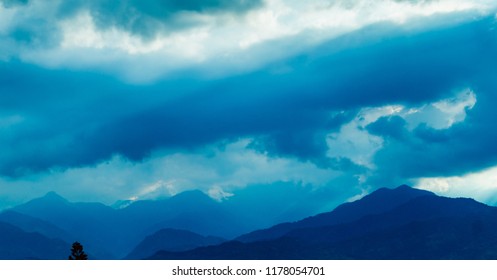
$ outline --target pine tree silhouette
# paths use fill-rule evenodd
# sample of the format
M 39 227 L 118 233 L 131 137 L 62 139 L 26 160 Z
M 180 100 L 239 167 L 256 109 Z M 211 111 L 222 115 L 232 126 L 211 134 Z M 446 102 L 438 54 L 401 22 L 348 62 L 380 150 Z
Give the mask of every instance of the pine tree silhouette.
M 88 256 L 83 250 L 83 246 L 77 241 L 72 244 L 71 253 L 71 255 L 67 258 L 70 260 L 88 260 Z

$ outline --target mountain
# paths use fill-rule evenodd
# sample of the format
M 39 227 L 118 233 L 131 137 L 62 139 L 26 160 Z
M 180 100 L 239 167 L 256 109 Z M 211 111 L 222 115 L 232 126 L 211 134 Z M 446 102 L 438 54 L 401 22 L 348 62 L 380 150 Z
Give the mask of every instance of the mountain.
M 135 227 L 143 228 L 148 235 L 163 228 L 172 228 L 186 230 L 198 233 L 204 235 L 209 235 L 220 236 L 224 238 L 232 238 L 250 229 L 244 225 L 244 219 L 223 204 L 216 201 L 197 189 L 196 191 L 187 191 L 179 194 L 168 199 L 162 200 L 138 201 L 119 211 L 121 216 L 126 221 L 133 221 Z
M 497 216 L 497 208 L 488 206 L 470 199 L 462 198 L 450 198 L 434 196 L 426 196 L 412 199 L 404 204 L 391 210 L 381 214 L 364 216 L 360 219 L 350 223 L 315 228 L 311 227 L 294 230 L 284 236 L 316 244 L 329 243 L 334 243 L 356 238 L 361 238 L 370 234 L 376 234 L 379 232 L 390 231 L 413 224 L 420 223 L 420 222 L 430 224 L 433 220 L 442 221 L 448 220 L 455 221 L 459 220 L 463 221 L 469 217 L 476 218 L 489 225 L 494 225 L 493 221 Z
M 37 232 L 49 238 L 58 239 L 65 241 L 69 243 L 76 239 L 69 234 L 69 233 L 48 222 L 29 216 L 13 211 L 5 211 L 0 214 L 0 221 L 3 222 L 8 223 L 21 229 L 26 232 Z
M 73 203 L 52 192 L 42 197 L 0 213 L 0 221 L 6 232 L 18 232 L 21 239 L 30 234 L 40 239 L 58 240 L 66 245 L 77 240 L 85 246 L 85 251 L 94 259 L 142 258 L 159 259 L 404 259 L 408 258 L 435 259 L 468 259 L 493 258 L 497 249 L 497 208 L 488 206 L 471 199 L 441 197 L 427 191 L 401 186 L 394 189 L 381 188 L 357 201 L 342 204 L 331 211 L 313 216 L 291 223 L 283 223 L 266 229 L 254 231 L 227 242 L 222 242 L 254 227 L 254 216 L 248 216 L 229 203 L 218 202 L 198 190 L 185 192 L 164 200 L 148 201 L 137 201 L 119 210 L 97 203 Z M 24 246 L 16 257 L 37 258 L 41 255 L 24 253 Z M 14 240 L 13 244 L 30 244 Z
M 281 239 L 266 241 L 262 241 L 251 243 L 244 243 L 237 241 L 231 241 L 215 246 L 200 247 L 192 250 L 179 252 L 163 251 L 165 250 L 159 251 L 145 259 L 150 260 L 277 260 L 300 259 L 296 256 L 301 256 L 298 252 L 304 249 L 302 243 L 297 243 L 290 239 L 279 238 Z
M 12 217 L 8 221 L 28 231 L 41 233 L 51 237 L 57 237 L 70 242 L 79 241 L 85 246 L 85 250 L 95 258 L 102 259 L 120 259 L 125 257 L 145 238 L 164 228 L 169 228 L 194 232 L 203 236 L 218 236 L 225 239 L 232 239 L 246 233 L 285 221 L 295 221 L 319 212 L 327 202 L 325 196 L 315 194 L 320 202 L 311 205 L 307 201 L 316 201 L 315 197 L 303 197 L 310 192 L 303 189 L 301 185 L 282 182 L 276 187 L 271 184 L 271 192 L 267 193 L 268 185 L 251 186 L 222 201 L 217 201 L 200 191 L 187 191 L 165 199 L 138 201 L 123 200 L 117 202 L 110 207 L 99 203 L 73 203 L 54 192 L 48 193 L 44 196 L 7 210 L 24 216 L 18 221 Z M 40 222 L 57 228 L 64 232 L 58 235 L 47 228 L 41 229 Z M 27 217 L 31 217 L 33 221 L 27 222 Z
M 148 259 L 495 259 L 497 255 L 497 208 L 488 206 L 470 199 L 440 197 L 433 194 L 403 186 L 392 190 L 381 189 L 358 201 L 342 205 L 331 212 L 316 216 L 297 222 L 293 228 L 275 238 L 270 239 L 267 234 L 263 240 L 245 243 L 238 241 L 228 242 L 220 245 L 200 248 L 183 252 L 159 251 Z M 363 212 L 371 208 L 372 214 Z M 273 227 L 269 234 L 275 232 Z
M 172 229 L 163 229 L 145 238 L 125 259 L 143 259 L 161 250 L 172 251 L 185 251 L 200 247 L 212 245 L 217 245 L 225 241 L 225 239 L 211 236 L 203 236 L 189 231 Z
M 377 232 L 335 244 L 330 249 L 336 252 L 342 252 L 347 259 L 409 259 L 438 260 L 442 259 L 479 260 L 487 259 L 492 260 L 497 259 L 497 242 L 495 217 L 491 220 L 482 220 L 478 215 L 454 218 L 443 218 L 414 222 L 395 228 Z
M 146 237 L 164 228 L 171 228 L 194 232 L 204 236 L 219 236 L 223 238 L 231 238 L 249 230 L 244 224 L 244 219 L 232 211 L 224 205 L 214 200 L 202 192 L 198 191 L 188 191 L 179 194 L 168 199 L 144 201 L 137 201 L 125 208 L 118 210 L 118 225 L 124 234 L 121 235 L 123 250 L 120 250 L 120 254 L 123 258 L 128 254 Z
M 85 246 L 85 250 L 94 257 L 98 259 L 102 259 L 115 258 L 115 255 L 111 253 L 116 247 L 120 246 L 119 241 L 116 237 L 119 233 L 119 228 L 117 228 L 114 222 L 116 219 L 116 213 L 114 209 L 99 203 L 71 203 L 59 195 L 53 192 L 49 192 L 43 197 L 32 200 L 22 205 L 13 208 L 10 210 L 16 212 L 39 219 L 54 225 L 67 232 L 74 238 L 74 241 L 78 240 Z
M 97 203 L 72 203 L 52 191 L 41 197 L 8 210 L 30 218 L 53 225 L 65 232 L 69 233 L 70 237 L 82 243 L 87 251 L 99 259 L 119 259 L 125 257 L 132 250 L 146 237 L 164 228 L 172 228 L 190 231 L 206 236 L 220 236 L 224 238 L 232 238 L 242 233 L 253 229 L 246 226 L 243 218 L 225 205 L 214 200 L 200 191 L 187 191 L 167 199 L 151 201 L 137 201 L 124 208 L 116 209 Z M 10 222 L 21 224 L 21 222 L 10 218 Z M 25 227 L 34 229 L 38 226 L 32 225 Z
M 38 259 L 47 260 L 60 260 L 67 259 L 70 253 L 70 245 L 62 240 L 49 238 L 38 233 L 29 233 L 24 231 L 19 228 L 4 222 L 0 222 L 0 259 L 9 260 L 34 260 Z
M 364 216 L 378 214 L 393 209 L 398 206 L 415 198 L 425 196 L 436 196 L 431 192 L 412 188 L 403 184 L 395 189 L 381 188 L 357 201 L 342 204 L 335 208 L 333 211 L 316 215 L 293 223 L 282 223 L 267 229 L 259 230 L 241 236 L 235 239 L 244 242 L 251 242 L 265 240 L 269 240 L 281 237 L 293 230 L 310 227 L 318 227 L 330 225 L 334 225 L 351 222 Z

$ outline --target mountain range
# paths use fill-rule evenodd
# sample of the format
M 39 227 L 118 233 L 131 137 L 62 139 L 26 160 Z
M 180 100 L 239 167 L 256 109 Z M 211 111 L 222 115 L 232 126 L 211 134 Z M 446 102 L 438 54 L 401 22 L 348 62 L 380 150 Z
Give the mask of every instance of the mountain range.
M 146 237 L 164 228 L 171 228 L 192 231 L 204 235 L 220 235 L 225 238 L 233 237 L 247 230 L 235 215 L 219 203 L 199 191 L 191 191 L 179 194 L 169 199 L 153 201 L 139 201 L 121 209 L 117 209 L 98 203 L 72 203 L 55 193 L 51 192 L 44 196 L 13 208 L 7 211 L 45 222 L 44 227 L 48 228 L 53 225 L 70 234 L 65 235 L 86 245 L 87 249 L 93 252 L 95 258 L 102 259 L 112 259 L 125 257 L 138 244 Z M 19 222 L 9 220 L 14 224 L 19 224 Z
M 52 192 L 23 204 L 0 212 L 0 220 L 27 232 L 36 232 L 50 238 L 56 238 L 68 243 L 80 241 L 93 259 L 121 259 L 129 256 L 135 248 L 145 241 L 147 237 L 159 234 L 165 230 L 179 230 L 207 238 L 208 242 L 192 240 L 190 245 L 185 241 L 183 245 L 176 248 L 190 249 L 194 244 L 199 245 L 219 244 L 218 240 L 225 240 L 232 239 L 239 235 L 280 221 L 282 216 L 287 216 L 288 204 L 266 209 L 261 209 L 255 214 L 246 209 L 252 207 L 243 196 L 229 201 L 217 201 L 200 191 L 187 191 L 165 199 L 158 200 L 126 201 L 119 201 L 110 207 L 100 203 L 78 203 L 70 202 L 56 193 Z M 158 249 L 174 250 L 174 246 L 157 245 Z M 242 204 L 238 202 L 244 200 Z
M 5 222 L 0 222 L 0 259 L 5 260 L 32 260 L 49 259 L 47 260 L 67 259 L 67 251 L 70 245 L 59 239 L 53 239 L 36 232 L 27 232 L 17 227 Z
M 483 204 L 471 199 L 442 197 L 430 192 L 412 188 L 404 185 L 393 189 L 381 188 L 358 200 L 342 204 L 331 211 L 312 216 L 293 222 L 280 223 L 260 230 L 269 220 L 260 221 L 258 230 L 252 216 L 247 215 L 247 211 L 235 211 L 232 203 L 221 203 L 198 191 L 185 192 L 164 200 L 119 203 L 118 207 L 111 207 L 96 203 L 73 203 L 52 192 L 44 196 L 0 213 L 0 259 L 67 259 L 72 241 L 78 241 L 83 244 L 91 259 L 321 259 L 497 259 L 497 208 Z M 249 220 L 249 226 L 244 223 L 245 219 Z
M 135 247 L 135 249 L 124 259 L 143 259 L 148 257 L 161 250 L 174 252 L 185 251 L 201 247 L 220 244 L 227 240 L 222 238 L 211 236 L 203 236 L 189 231 L 172 229 L 166 228 L 167 229 L 162 229 L 151 235 L 146 237 L 142 242 Z
M 497 208 L 485 205 L 468 198 L 449 198 L 437 196 L 433 193 L 404 186 L 393 189 L 380 189 L 357 201 L 340 205 L 333 211 L 304 219 L 298 222 L 280 224 L 264 230 L 260 230 L 241 236 L 235 240 L 216 246 L 203 247 L 183 252 L 175 252 L 159 251 L 149 259 L 493 259 L 497 258 Z

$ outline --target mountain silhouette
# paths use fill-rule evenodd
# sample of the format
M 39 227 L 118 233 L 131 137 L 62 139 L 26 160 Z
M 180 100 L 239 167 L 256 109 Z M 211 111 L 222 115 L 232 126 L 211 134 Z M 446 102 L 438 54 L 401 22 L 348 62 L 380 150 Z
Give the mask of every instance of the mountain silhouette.
M 199 247 L 219 244 L 225 241 L 225 239 L 211 236 L 203 236 L 189 231 L 173 229 L 163 229 L 145 238 L 125 259 L 143 259 L 161 250 L 172 251 L 184 251 L 193 249 Z
M 381 188 L 357 201 L 341 204 L 332 211 L 320 214 L 292 223 L 283 223 L 264 230 L 258 230 L 241 236 L 235 239 L 244 242 L 251 242 L 265 240 L 269 240 L 281 237 L 293 230 L 301 228 L 325 226 L 351 222 L 367 215 L 371 215 L 381 213 L 393 209 L 398 206 L 415 198 L 425 196 L 436 196 L 431 192 L 412 188 L 406 185 L 402 185 L 394 189 Z
M 440 197 L 431 193 L 402 186 L 394 190 L 381 189 L 355 202 L 345 204 L 328 213 L 316 216 L 291 224 L 293 228 L 285 227 L 286 232 L 279 231 L 277 237 L 271 239 L 277 226 L 265 231 L 258 231 L 260 241 L 246 242 L 234 241 L 215 246 L 199 248 L 183 252 L 159 251 L 148 259 L 495 259 L 497 255 L 497 208 L 488 206 L 470 199 Z M 267 232 L 265 236 L 260 235 Z
M 244 219 L 226 207 L 200 191 L 196 190 L 183 192 L 168 199 L 160 200 L 138 201 L 121 210 L 120 215 L 124 222 L 133 221 L 134 226 L 145 229 L 148 235 L 157 231 L 163 228 L 172 228 L 186 230 L 198 233 L 202 235 L 207 235 L 220 236 L 224 238 L 232 238 L 240 234 L 249 230 L 244 224 Z
M 188 191 L 167 199 L 151 201 L 136 201 L 124 207 L 112 208 L 99 203 L 73 203 L 52 192 L 44 196 L 0 213 L 0 242 L 5 245 L 0 257 L 10 259 L 66 259 L 70 242 L 77 240 L 83 243 L 91 259 L 336 259 L 497 259 L 497 213 L 497 209 L 467 198 L 450 198 L 438 196 L 430 192 L 411 188 L 404 185 L 393 189 L 382 188 L 356 201 L 342 204 L 332 211 L 305 218 L 295 222 L 278 224 L 262 230 L 250 231 L 254 226 L 254 216 L 246 216 L 230 203 L 216 201 L 200 191 Z M 25 241 L 26 237 L 41 243 L 34 244 Z M 51 251 L 45 257 L 41 252 L 45 250 Z M 62 252 L 62 246 L 64 251 L 62 258 L 55 252 Z M 14 245 L 19 247 L 18 252 L 13 252 Z M 29 247 L 37 248 L 30 254 Z M 51 244 L 49 249 L 43 244 Z M 237 236 L 234 240 L 223 242 Z M 243 224 L 247 219 L 249 225 Z
M 119 241 L 116 237 L 119 233 L 119 228 L 115 227 L 116 214 L 115 210 L 100 203 L 71 203 L 59 195 L 54 192 L 49 192 L 45 196 L 30 201 L 24 204 L 12 208 L 11 211 L 17 212 L 26 215 L 48 222 L 58 227 L 71 234 L 75 240 L 80 240 L 83 244 L 88 244 L 86 247 L 93 257 L 102 259 L 115 258 L 115 255 L 111 253 L 113 249 L 120 245 Z
M 62 260 L 67 258 L 67 254 L 70 247 L 69 244 L 59 239 L 52 239 L 35 232 L 28 233 L 15 226 L 4 222 L 0 222 L 0 259 L 9 260 Z
M 73 240 L 78 240 L 85 245 L 85 249 L 92 254 L 92 258 L 103 259 L 117 259 L 125 257 L 146 237 L 164 228 L 173 228 L 195 232 L 205 236 L 220 236 L 224 238 L 232 238 L 254 228 L 248 228 L 244 223 L 244 219 L 229 208 L 199 191 L 187 191 L 167 199 L 150 201 L 137 201 L 124 208 L 117 209 L 98 203 L 72 203 L 52 191 L 44 196 L 15 207 L 9 210 L 51 224 L 70 234 Z
M 69 243 L 75 238 L 71 234 L 64 230 L 50 223 L 37 218 L 36 218 L 16 212 L 12 211 L 5 211 L 0 214 L 0 221 L 8 223 L 21 229 L 26 232 L 37 232 L 49 238 L 58 239 L 65 241 Z

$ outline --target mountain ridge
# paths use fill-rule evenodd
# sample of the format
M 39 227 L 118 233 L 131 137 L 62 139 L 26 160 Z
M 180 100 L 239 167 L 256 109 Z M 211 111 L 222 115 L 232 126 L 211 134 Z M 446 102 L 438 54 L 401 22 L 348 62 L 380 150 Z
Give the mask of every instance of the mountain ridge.
M 361 218 L 346 222 L 317 226 L 311 222 L 309 227 L 297 227 L 278 237 L 250 242 L 231 241 L 217 246 L 204 247 L 182 252 L 159 251 L 147 259 L 480 259 L 487 258 L 492 259 L 497 257 L 497 208 L 466 198 L 450 198 L 437 196 L 431 193 L 414 191 L 414 196 L 394 208 L 381 213 L 365 214 Z M 387 190 L 381 190 L 364 201 L 373 199 L 384 202 L 378 196 L 391 192 Z M 335 209 L 345 209 L 360 205 L 351 203 L 345 208 L 339 206 Z M 412 191 L 403 187 L 395 191 Z M 336 217 L 331 214 L 320 217 Z M 416 253 L 409 254 L 410 250 Z
M 436 195 L 431 192 L 402 185 L 394 189 L 380 188 L 356 201 L 343 203 L 331 211 L 318 214 L 290 223 L 280 223 L 268 228 L 250 231 L 233 239 L 213 237 L 213 232 L 228 233 L 232 226 L 243 225 L 243 217 L 229 211 L 225 206 L 199 191 L 191 191 L 165 200 L 136 202 L 122 209 L 117 209 L 98 203 L 70 202 L 53 192 L 7 211 L 0 212 L 0 221 L 17 228 L 21 232 L 31 233 L 68 242 L 72 240 L 80 241 L 94 259 L 312 259 L 390 259 L 409 258 L 399 248 L 416 251 L 411 257 L 430 258 L 474 258 L 495 256 L 490 250 L 497 249 L 497 220 L 497 209 L 469 198 L 449 198 Z M 439 248 L 422 243 L 430 238 L 441 238 L 444 234 L 450 234 L 448 240 L 432 240 Z M 442 248 L 451 248 L 455 249 L 449 254 L 444 255 Z M 397 245 L 393 248 L 387 237 L 395 241 Z M 463 243 L 469 244 L 467 249 L 457 247 Z
M 377 213 L 391 209 L 415 197 L 427 195 L 436 195 L 431 192 L 412 188 L 406 185 L 402 185 L 394 189 L 382 188 L 376 190 L 370 194 L 360 199 L 353 202 L 347 202 L 337 206 L 334 210 L 328 212 L 322 213 L 291 223 L 284 223 L 276 225 L 266 229 L 259 230 L 237 237 L 236 240 L 244 242 L 250 242 L 277 238 L 282 236 L 292 230 L 305 227 L 319 226 L 337 224 L 343 222 L 349 222 L 359 218 L 364 215 Z M 358 208 L 352 212 L 348 210 L 353 207 Z
M 160 250 L 175 251 L 185 251 L 200 247 L 220 244 L 226 240 L 222 238 L 211 236 L 203 236 L 189 231 L 166 228 L 168 229 L 162 229 L 148 236 L 133 249 L 124 259 L 142 259 L 147 257 Z
M 102 203 L 80 202 L 70 202 L 54 192 L 50 192 L 45 195 L 4 211 L 13 211 L 56 226 L 72 236 L 63 239 L 73 238 L 86 246 L 90 250 L 99 250 L 93 254 L 96 258 L 108 259 L 120 259 L 129 254 L 132 249 L 146 237 L 163 228 L 173 228 L 179 230 L 188 230 L 206 236 L 219 236 L 225 239 L 232 238 L 251 229 L 244 225 L 244 218 L 239 216 L 224 205 L 216 201 L 201 191 L 196 190 L 184 192 L 170 198 L 161 200 L 137 201 L 122 209 L 115 209 Z
M 19 228 L 9 223 L 4 222 L 0 222 L 0 259 L 9 260 L 34 260 L 38 259 L 49 260 L 60 260 L 67 259 L 70 252 L 69 250 L 70 246 L 69 244 L 59 239 L 49 238 L 37 232 L 26 232 Z

